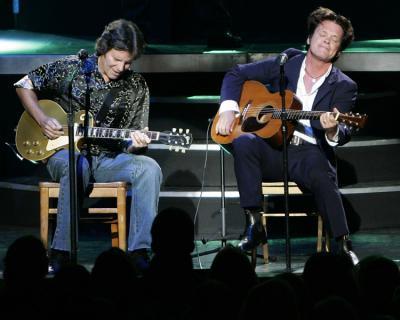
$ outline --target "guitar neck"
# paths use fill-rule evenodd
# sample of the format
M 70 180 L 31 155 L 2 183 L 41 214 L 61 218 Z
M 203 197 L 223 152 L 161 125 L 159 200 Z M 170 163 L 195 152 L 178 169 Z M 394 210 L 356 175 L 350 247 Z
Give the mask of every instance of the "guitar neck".
M 302 120 L 300 119 L 309 120 L 318 120 L 322 114 L 327 111 L 314 111 L 294 110 L 288 109 L 287 111 L 286 109 L 287 119 L 290 120 Z M 273 110 L 268 112 L 268 108 L 267 110 L 267 114 L 268 113 L 272 112 L 272 118 L 275 119 L 282 119 L 283 110 L 279 109 L 271 109 Z
M 139 131 L 141 130 L 119 129 L 114 128 L 92 127 L 88 127 L 87 137 L 92 138 L 100 138 L 121 140 L 125 140 L 130 139 L 130 134 L 133 132 Z M 153 141 L 158 141 L 160 138 L 160 132 L 152 131 L 140 131 L 145 134 Z M 83 136 L 84 131 L 84 127 L 79 127 L 78 130 L 80 136 Z

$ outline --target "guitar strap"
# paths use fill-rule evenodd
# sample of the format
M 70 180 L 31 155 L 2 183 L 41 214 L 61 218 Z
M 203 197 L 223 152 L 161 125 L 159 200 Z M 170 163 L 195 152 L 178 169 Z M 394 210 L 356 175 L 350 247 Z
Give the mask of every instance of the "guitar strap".
M 94 176 L 93 178 L 91 167 L 92 169 L 92 161 L 91 146 L 90 139 L 87 139 L 88 143 L 82 148 L 79 158 L 80 161 L 77 162 L 78 178 L 79 176 L 78 186 L 82 192 L 83 183 L 81 174 L 82 166 L 82 157 L 86 158 L 89 164 L 90 172 L 90 181 L 94 182 Z M 99 111 L 96 115 L 94 120 L 96 126 L 101 126 L 103 121 L 105 118 L 110 108 L 115 96 L 116 92 L 116 88 L 111 88 L 104 101 Z M 88 128 L 88 114 L 86 114 L 85 117 L 85 127 Z M 86 113 L 89 111 L 86 109 Z
M 117 92 L 117 88 L 111 88 L 104 101 L 102 106 L 98 112 L 95 118 L 96 127 L 97 126 L 101 126 L 103 121 L 105 118 L 111 106 L 113 101 L 115 98 Z

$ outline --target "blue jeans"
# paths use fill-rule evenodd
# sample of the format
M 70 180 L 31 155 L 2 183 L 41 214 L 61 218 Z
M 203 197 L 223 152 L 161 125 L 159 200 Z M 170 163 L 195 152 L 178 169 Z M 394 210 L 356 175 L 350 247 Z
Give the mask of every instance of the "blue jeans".
M 130 221 L 128 241 L 128 250 L 131 251 L 139 249 L 151 247 L 151 236 L 150 231 L 152 223 L 158 211 L 158 203 L 161 181 L 162 183 L 162 173 L 160 168 L 156 161 L 146 156 L 124 153 L 120 153 L 114 157 L 110 157 L 102 153 L 98 156 L 92 156 L 92 168 L 90 168 L 87 160 L 83 157 L 82 166 L 82 177 L 84 189 L 88 184 L 91 172 L 95 182 L 102 182 L 125 181 L 131 185 L 132 198 L 130 212 Z M 47 168 L 52 178 L 56 181 L 60 181 L 60 193 L 58 201 L 58 207 L 57 224 L 51 247 L 54 249 L 70 251 L 70 198 L 69 175 L 69 161 L 68 150 L 61 150 L 48 159 Z

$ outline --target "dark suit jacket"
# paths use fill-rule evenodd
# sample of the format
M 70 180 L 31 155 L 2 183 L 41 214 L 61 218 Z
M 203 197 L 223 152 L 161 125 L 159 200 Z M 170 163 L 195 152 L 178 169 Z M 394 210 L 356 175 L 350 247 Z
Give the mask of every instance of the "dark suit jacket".
M 225 100 L 234 100 L 239 102 L 243 83 L 247 80 L 255 80 L 265 84 L 270 92 L 279 92 L 280 67 L 275 57 L 256 62 L 247 64 L 238 65 L 227 72 L 224 78 L 221 90 L 221 102 Z M 342 113 L 349 112 L 354 106 L 357 96 L 357 84 L 351 79 L 336 67 L 333 67 L 329 75 L 319 89 L 313 104 L 312 110 L 319 111 L 331 111 L 335 107 Z M 301 65 L 306 55 L 302 51 L 291 48 L 284 51 L 288 56 L 288 62 L 284 65 L 286 88 L 294 92 L 296 91 Z M 310 120 L 318 143 L 332 164 L 335 165 L 334 149 L 326 142 L 325 134 L 320 124 L 319 120 Z M 342 145 L 350 141 L 351 129 L 342 123 L 339 123 L 339 138 L 338 145 Z

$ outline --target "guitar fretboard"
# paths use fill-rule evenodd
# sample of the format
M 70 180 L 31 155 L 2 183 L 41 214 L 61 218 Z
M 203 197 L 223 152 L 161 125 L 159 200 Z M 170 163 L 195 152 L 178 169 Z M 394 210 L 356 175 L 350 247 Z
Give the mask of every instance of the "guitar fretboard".
M 287 110 L 286 109 L 287 119 L 292 120 L 308 119 L 312 120 L 316 120 L 320 118 L 320 116 L 325 112 L 321 111 L 314 111 L 294 110 L 289 110 L 291 109 Z M 272 109 L 268 110 L 262 111 L 263 115 L 264 114 L 272 113 L 272 118 L 275 119 L 282 119 L 282 114 L 283 114 L 282 110 L 278 109 Z
M 130 133 L 138 130 L 122 129 L 109 128 L 97 127 L 89 127 L 88 129 L 87 136 L 91 138 L 97 138 L 120 139 L 130 139 Z M 153 141 L 159 140 L 160 132 L 150 131 L 140 131 L 145 134 Z M 80 125 L 77 129 L 77 136 L 84 136 L 84 128 Z

